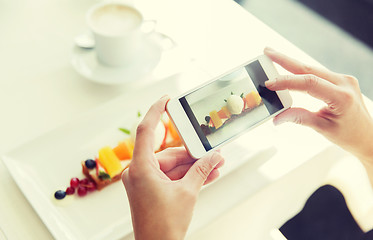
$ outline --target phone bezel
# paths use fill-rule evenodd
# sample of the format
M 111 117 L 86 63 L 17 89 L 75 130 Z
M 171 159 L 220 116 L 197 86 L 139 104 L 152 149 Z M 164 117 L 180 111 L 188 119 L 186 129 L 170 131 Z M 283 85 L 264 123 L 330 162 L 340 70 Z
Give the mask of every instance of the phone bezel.
M 189 119 L 180 102 L 180 98 L 182 98 L 187 95 L 235 71 L 253 62 L 258 60 L 267 76 L 269 79 L 273 79 L 279 75 L 272 61 L 265 55 L 261 55 L 234 68 L 222 74 L 179 96 L 170 100 L 166 106 L 166 110 L 171 120 L 174 124 L 186 148 L 192 157 L 198 159 L 211 150 L 216 149 L 231 141 L 235 139 L 239 136 L 245 133 L 249 130 L 254 128 L 277 115 L 283 111 L 289 108 L 292 104 L 292 100 L 288 90 L 276 91 L 277 94 L 284 108 L 270 115 L 259 122 L 248 128 L 244 131 L 228 139 L 217 145 L 210 150 L 206 151 L 192 124 Z

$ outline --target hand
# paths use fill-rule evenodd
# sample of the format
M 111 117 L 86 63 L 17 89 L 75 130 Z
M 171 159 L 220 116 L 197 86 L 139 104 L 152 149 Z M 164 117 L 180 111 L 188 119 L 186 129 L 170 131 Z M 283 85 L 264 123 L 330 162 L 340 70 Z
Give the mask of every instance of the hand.
M 293 122 L 311 127 L 333 142 L 357 156 L 369 170 L 373 175 L 373 147 L 370 145 L 373 138 L 373 121 L 364 103 L 357 79 L 351 76 L 333 72 L 327 69 L 310 66 L 304 64 L 269 48 L 265 48 L 264 52 L 267 56 L 287 70 L 296 75 L 290 75 L 280 76 L 265 83 L 267 88 L 274 91 L 287 89 L 301 91 L 305 92 L 312 96 L 325 102 L 326 106 L 317 112 L 311 112 L 302 108 L 291 108 L 276 116 L 274 120 L 275 125 L 285 122 Z
M 215 179 L 219 176 L 218 168 L 223 165 L 224 160 L 220 154 L 216 152 L 210 153 L 198 160 L 191 158 L 184 148 L 175 148 L 167 149 L 155 155 L 153 151 L 154 141 L 154 131 L 165 110 L 165 106 L 169 98 L 164 96 L 152 106 L 138 127 L 133 157 L 130 167 L 123 172 L 122 179 L 126 189 L 131 209 L 132 219 L 135 237 L 137 240 L 146 239 L 183 239 L 191 220 L 194 207 L 200 190 L 203 184 L 207 184 Z

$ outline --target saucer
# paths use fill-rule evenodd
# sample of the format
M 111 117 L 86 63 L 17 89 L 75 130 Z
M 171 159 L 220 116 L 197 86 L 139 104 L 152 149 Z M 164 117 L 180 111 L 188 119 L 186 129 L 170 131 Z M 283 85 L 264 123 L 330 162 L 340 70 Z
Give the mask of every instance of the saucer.
M 122 67 L 112 67 L 105 65 L 98 61 L 95 49 L 84 49 L 77 47 L 73 50 L 71 62 L 75 70 L 81 75 L 94 82 L 107 85 L 115 85 L 122 84 L 142 79 L 156 67 L 160 60 L 162 52 L 161 46 L 153 40 L 149 38 L 144 38 L 142 45 L 139 49 L 138 52 L 128 64 Z

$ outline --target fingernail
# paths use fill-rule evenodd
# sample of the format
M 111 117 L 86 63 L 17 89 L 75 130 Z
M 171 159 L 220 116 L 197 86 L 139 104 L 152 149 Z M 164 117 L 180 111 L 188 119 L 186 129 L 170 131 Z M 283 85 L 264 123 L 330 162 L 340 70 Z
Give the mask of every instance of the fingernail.
M 219 163 L 222 158 L 221 154 L 219 152 L 215 151 L 213 151 L 211 156 L 212 164 L 213 166 L 214 164 L 214 167 Z
M 170 98 L 169 97 L 166 93 L 166 95 L 162 96 L 160 99 Z
M 265 82 L 266 87 L 273 87 L 276 83 L 276 79 L 272 79 Z
M 286 122 L 287 122 L 287 120 L 283 118 L 274 118 L 273 121 L 274 125 L 277 126 L 282 124 Z
M 267 46 L 266 48 L 265 46 L 264 52 L 267 53 L 273 53 L 276 51 L 272 48 Z

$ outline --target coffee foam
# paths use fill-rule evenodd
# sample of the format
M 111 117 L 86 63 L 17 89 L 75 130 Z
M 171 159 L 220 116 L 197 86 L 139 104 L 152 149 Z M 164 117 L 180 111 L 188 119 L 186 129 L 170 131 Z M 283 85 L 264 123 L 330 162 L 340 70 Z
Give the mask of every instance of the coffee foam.
M 114 35 L 125 34 L 123 33 L 129 32 L 139 27 L 142 21 L 142 18 L 139 12 L 133 8 L 122 5 L 116 4 L 112 4 L 110 5 L 106 5 L 99 8 L 95 10 L 91 17 L 92 23 L 97 31 L 103 34 Z

